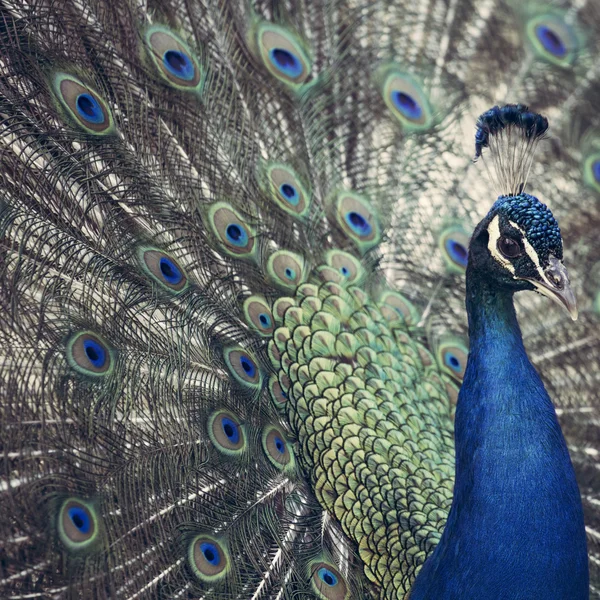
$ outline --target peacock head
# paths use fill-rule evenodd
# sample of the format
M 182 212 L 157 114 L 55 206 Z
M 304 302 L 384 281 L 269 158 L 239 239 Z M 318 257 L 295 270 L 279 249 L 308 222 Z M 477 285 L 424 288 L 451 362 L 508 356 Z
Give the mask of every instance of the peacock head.
M 525 193 L 514 195 L 500 196 L 484 219 L 476 228 L 471 241 L 469 256 L 469 265 L 471 269 L 492 278 L 499 286 L 513 291 L 534 290 L 550 298 L 566 309 L 574 320 L 577 318 L 576 300 L 569 283 L 567 272 L 562 262 L 563 256 L 562 238 L 558 224 L 548 207 L 535 197 Z
M 478 117 L 475 141 L 475 161 L 483 156 L 483 150 L 488 148 L 492 159 L 491 166 L 486 165 L 491 181 L 497 189 L 514 191 L 498 198 L 487 215 L 475 229 L 470 243 L 468 270 L 492 280 L 500 287 L 513 291 L 533 290 L 552 299 L 568 311 L 573 319 L 577 319 L 576 300 L 570 286 L 566 270 L 562 262 L 563 254 L 562 238 L 558 224 L 548 207 L 533 196 L 523 192 L 538 143 L 545 138 L 548 128 L 548 120 L 522 104 L 508 104 L 502 107 L 495 106 Z

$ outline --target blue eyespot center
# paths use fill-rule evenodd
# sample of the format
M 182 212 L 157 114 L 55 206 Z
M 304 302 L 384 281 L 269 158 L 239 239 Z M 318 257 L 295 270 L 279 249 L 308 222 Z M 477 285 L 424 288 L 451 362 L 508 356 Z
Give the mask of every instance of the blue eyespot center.
M 223 431 L 227 437 L 233 444 L 237 444 L 240 438 L 239 427 L 235 422 L 228 418 L 224 417 L 221 422 L 222 427 Z
M 467 265 L 468 259 L 468 250 L 463 244 L 451 239 L 448 239 L 445 244 L 446 249 L 451 259 L 458 264 L 464 267 L 468 266 Z
M 338 584 L 338 579 L 334 573 L 325 567 L 321 567 L 317 573 L 320 580 L 328 586 L 333 587 Z
M 101 124 L 105 122 L 106 118 L 103 110 L 98 102 L 90 93 L 85 92 L 77 95 L 76 103 L 77 111 L 82 118 L 88 122 L 94 124 Z
M 361 214 L 357 212 L 352 211 L 346 214 L 345 219 L 348 224 L 355 232 L 361 236 L 365 236 L 369 235 L 372 231 L 372 226 Z
M 275 68 L 285 75 L 291 78 L 296 78 L 302 74 L 303 68 L 301 61 L 293 53 L 286 49 L 280 48 L 274 48 L 269 51 L 270 60 Z
M 191 81 L 195 75 L 195 69 L 190 57 L 180 50 L 175 50 L 171 49 L 166 51 L 163 55 L 163 63 L 166 69 L 174 76 L 187 81 Z
M 96 341 L 91 339 L 85 339 L 83 342 L 83 346 L 85 354 L 92 365 L 97 368 L 101 368 L 105 365 L 106 359 L 106 352 L 104 348 Z
M 248 377 L 254 377 L 256 373 L 256 367 L 253 362 L 249 358 L 245 356 L 240 356 L 240 364 L 242 368 Z
M 296 272 L 293 268 L 289 267 L 288 266 L 285 270 L 285 274 L 286 278 L 290 280 L 294 280 L 296 277 Z
M 298 204 L 300 197 L 298 192 L 295 187 L 287 183 L 280 185 L 280 191 L 282 195 L 288 202 L 294 206 Z
M 415 99 L 407 93 L 396 90 L 392 91 L 392 100 L 397 109 L 402 113 L 402 115 L 409 119 L 420 119 L 423 113 L 423 109 Z
M 259 321 L 263 327 L 268 328 L 266 327 L 270 327 L 271 323 L 271 319 L 269 315 L 265 313 L 260 313 L 258 319 L 259 317 Z
M 535 31 L 536 35 L 543 46 L 549 53 L 559 58 L 563 58 L 567 53 L 567 49 L 561 38 L 556 34 L 557 33 L 545 25 L 541 24 L 536 26 Z
M 214 566 L 220 565 L 221 560 L 221 556 L 219 550 L 216 545 L 208 542 L 200 542 L 200 550 L 207 562 Z
M 593 175 L 595 180 L 600 183 L 600 160 L 595 160 L 592 165 L 592 169 Z
M 462 367 L 460 360 L 450 352 L 447 352 L 444 357 L 444 361 L 446 365 L 454 371 L 458 373 L 461 371 Z
M 161 257 L 159 261 L 159 267 L 162 274 L 165 280 L 170 284 L 175 285 L 179 284 L 182 280 L 183 276 L 181 272 L 174 262 L 169 259 L 165 257 Z
M 277 436 L 274 439 L 274 443 L 276 448 L 279 453 L 284 454 L 285 452 L 285 444 L 281 438 Z
M 86 534 L 90 532 L 92 524 L 89 514 L 82 508 L 77 506 L 73 506 L 68 509 L 68 515 L 70 519 L 73 524 L 82 534 Z
M 232 223 L 227 226 L 226 231 L 226 236 L 229 242 L 237 246 L 245 246 L 248 242 L 248 236 L 244 228 L 240 225 L 236 223 Z

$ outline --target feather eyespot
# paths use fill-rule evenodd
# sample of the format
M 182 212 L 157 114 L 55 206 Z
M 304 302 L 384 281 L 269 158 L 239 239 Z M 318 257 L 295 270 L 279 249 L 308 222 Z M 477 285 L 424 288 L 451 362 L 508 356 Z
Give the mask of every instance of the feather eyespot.
M 282 27 L 266 23 L 262 23 L 257 30 L 257 40 L 258 50 L 263 62 L 270 73 L 286 84 L 296 87 L 304 83 L 310 75 L 312 65 L 307 55 L 294 35 Z
M 344 218 L 349 227 L 359 236 L 362 237 L 367 236 L 371 234 L 373 228 L 365 216 L 358 212 L 354 211 L 350 211 L 344 214 Z
M 201 87 L 202 79 L 202 72 L 196 58 L 186 43 L 166 27 L 157 25 L 148 29 L 145 35 L 146 48 L 155 66 L 163 79 L 178 89 L 196 91 Z
M 420 314 L 412 303 L 400 293 L 391 291 L 385 291 L 380 298 L 379 306 L 382 311 L 386 308 L 393 310 L 397 315 L 401 317 L 404 322 L 410 325 L 414 325 L 418 323 L 420 319 Z
M 243 308 L 246 321 L 251 326 L 261 335 L 266 336 L 270 336 L 274 330 L 275 326 L 272 312 L 270 307 L 264 298 L 259 296 L 251 296 L 244 301 Z
M 383 84 L 382 92 L 384 101 L 393 115 L 407 131 L 422 131 L 430 128 L 433 122 L 433 114 L 427 97 L 417 82 L 409 75 L 390 68 Z
M 444 360 L 445 364 L 455 372 L 460 373 L 462 369 L 460 358 L 456 356 L 449 350 L 444 353 Z
M 516 258 L 522 254 L 522 250 L 521 245 L 517 241 L 507 237 L 500 237 L 497 242 L 497 246 L 503 256 L 507 258 Z
M 142 266 L 149 276 L 167 290 L 178 293 L 184 290 L 188 284 L 188 280 L 183 269 L 173 257 L 162 251 L 155 248 L 143 247 L 139 249 L 139 258 Z
M 103 124 L 107 120 L 100 104 L 92 94 L 88 92 L 85 92 L 78 95 L 75 103 L 79 116 L 91 124 Z
M 300 196 L 297 189 L 293 185 L 288 183 L 283 183 L 279 188 L 280 193 L 285 198 L 288 203 L 294 206 L 298 204 Z
M 93 543 L 97 536 L 98 530 L 98 518 L 94 509 L 87 503 L 81 500 L 74 498 L 69 498 L 63 502 L 59 512 L 58 521 L 58 530 L 59 538 L 68 549 L 73 551 L 83 549 Z
M 101 337 L 94 333 L 87 331 L 76 333 L 67 343 L 67 360 L 71 367 L 83 374 L 93 376 L 106 376 L 112 369 L 113 363 L 111 350 Z
M 338 271 L 343 277 L 347 283 L 356 283 L 360 281 L 364 275 L 364 270 L 359 260 L 347 252 L 335 249 L 326 252 L 326 260 L 327 264 Z
M 209 219 L 209 224 L 221 247 L 228 254 L 240 258 L 253 258 L 256 249 L 255 236 L 255 232 L 246 222 L 243 217 L 228 204 L 224 202 L 218 202 L 210 207 L 208 215 Z
M 463 379 L 466 367 L 468 354 L 468 348 L 466 344 L 462 339 L 455 336 L 449 336 L 448 338 L 440 340 L 437 347 L 436 352 L 438 364 L 442 370 L 446 372 L 459 381 Z
M 461 274 L 465 272 L 468 261 L 468 256 L 469 234 L 459 225 L 454 225 L 447 228 L 440 234 L 438 244 L 447 269 L 452 273 L 456 273 Z
M 223 411 L 216 413 L 209 418 L 208 427 L 209 437 L 217 449 L 226 454 L 238 454 L 245 449 L 245 437 L 244 430 L 235 416 L 230 413 Z
M 192 570 L 199 579 L 206 582 L 215 582 L 225 577 L 230 569 L 230 557 L 223 543 L 207 535 L 200 535 L 195 538 L 190 545 L 189 550 L 188 559 Z
M 290 290 L 294 290 L 299 285 L 303 282 L 305 275 L 304 260 L 300 255 L 284 250 L 273 252 L 267 262 L 267 272 L 270 276 L 273 282 L 277 285 Z
M 537 37 L 547 51 L 560 58 L 563 58 L 567 51 L 566 47 L 559 35 L 552 29 L 546 25 L 540 24 L 535 27 L 535 32 Z
M 267 457 L 272 464 L 279 469 L 291 469 L 295 464 L 293 452 L 288 441 L 281 431 L 276 427 L 272 426 L 266 428 L 262 437 L 262 443 L 264 451 Z
M 362 254 L 380 242 L 380 230 L 376 212 L 366 198 L 350 192 L 343 192 L 338 195 L 335 210 L 336 219 L 338 224 L 347 236 L 354 241 Z
M 301 182 L 297 174 L 290 168 L 282 164 L 274 163 L 267 166 L 266 171 L 270 189 L 270 195 L 277 206 L 286 212 L 296 217 L 304 217 L 308 212 L 310 204 L 310 197 L 307 190 Z
M 415 99 L 409 94 L 404 91 L 398 90 L 392 90 L 391 93 L 392 101 L 399 112 L 408 119 L 412 121 L 420 119 L 423 113 L 423 109 Z
M 71 120 L 88 133 L 96 135 L 106 134 L 115 132 L 112 116 L 106 103 L 96 91 L 87 86 L 74 76 L 63 73 L 56 73 L 53 79 L 53 91 L 62 106 L 66 111 Z
M 600 182 L 600 159 L 598 159 L 593 162 L 592 166 L 592 170 L 595 182 Z
M 600 152 L 595 153 L 586 157 L 583 164 L 584 178 L 585 183 L 597 192 L 600 192 Z
M 579 44 L 575 30 L 567 24 L 560 14 L 543 14 L 534 17 L 528 21 L 526 28 L 527 34 L 535 52 L 539 57 L 553 64 L 560 66 L 569 66 L 574 62 Z
M 324 600 L 346 600 L 349 596 L 349 592 L 348 587 L 344 578 L 338 570 L 331 564 L 324 562 L 321 562 L 311 565 L 311 570 L 312 574 L 311 583 L 313 588 L 320 598 Z
M 468 255 L 468 250 L 465 244 L 455 240 L 451 239 L 446 241 L 445 247 L 452 261 L 462 267 L 466 268 L 466 266 Z
M 229 369 L 234 378 L 240 383 L 248 387 L 255 388 L 261 387 L 262 379 L 261 373 L 254 358 L 247 352 L 240 348 L 230 348 L 225 350 L 224 358 Z

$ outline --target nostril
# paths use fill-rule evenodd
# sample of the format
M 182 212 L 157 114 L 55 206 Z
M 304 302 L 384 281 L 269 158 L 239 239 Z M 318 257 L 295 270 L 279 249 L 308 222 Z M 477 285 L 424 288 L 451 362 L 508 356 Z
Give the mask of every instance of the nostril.
M 551 271 L 547 273 L 549 279 L 553 284 L 553 285 L 559 289 L 563 289 L 564 283 L 563 279 L 560 274 Z

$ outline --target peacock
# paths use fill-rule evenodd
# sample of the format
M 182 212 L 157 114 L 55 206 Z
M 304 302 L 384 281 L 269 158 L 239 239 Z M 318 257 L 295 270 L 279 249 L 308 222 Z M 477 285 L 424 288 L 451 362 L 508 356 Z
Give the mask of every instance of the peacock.
M 0 597 L 10 599 L 232 599 L 600 600 L 600 129 L 599 8 L 595 0 L 375 0 L 0 0 Z

